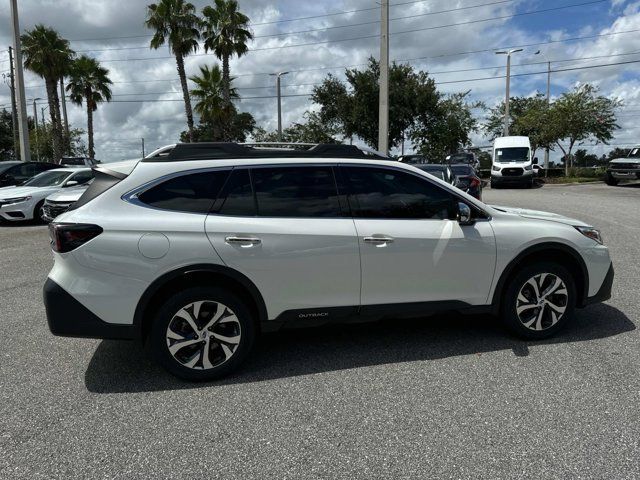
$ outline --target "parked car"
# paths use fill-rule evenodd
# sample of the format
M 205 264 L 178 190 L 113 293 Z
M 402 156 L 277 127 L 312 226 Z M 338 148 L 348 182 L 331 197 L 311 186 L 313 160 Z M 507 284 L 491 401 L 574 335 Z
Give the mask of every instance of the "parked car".
M 609 254 L 597 229 L 581 221 L 539 211 L 490 206 L 408 164 L 368 158 L 353 145 L 318 145 L 306 151 L 261 150 L 239 144 L 178 144 L 168 156 L 95 167 L 96 178 L 76 204 L 49 226 L 55 261 L 43 289 L 49 329 L 56 335 L 100 338 L 148 340 L 155 359 L 171 373 L 189 380 L 207 380 L 223 376 L 238 368 L 250 352 L 258 334 L 285 326 L 420 316 L 444 310 L 496 313 L 512 331 L 526 339 L 542 339 L 554 334 L 570 321 L 576 308 L 609 299 L 614 274 Z
M 62 189 L 84 184 L 93 179 L 93 173 L 91 169 L 83 168 L 60 168 L 44 172 L 34 177 L 21 186 L 0 188 L 0 219 L 8 221 L 18 221 L 35 219 L 41 221 L 46 221 L 43 208 L 45 198 Z
M 633 180 L 640 179 L 640 146 L 635 146 L 629 153 L 627 157 L 620 158 L 616 158 L 610 161 L 606 171 L 605 178 L 606 183 L 611 186 L 617 186 L 621 180 Z
M 450 184 L 455 186 L 457 181 L 456 175 L 452 171 L 449 165 L 443 164 L 418 164 L 414 165 L 421 170 L 431 174 L 444 181 Z
M 42 219 L 46 222 L 51 222 L 59 215 L 63 213 L 69 209 L 73 203 L 77 201 L 87 189 L 91 181 L 84 184 L 72 187 L 60 189 L 60 190 L 48 196 L 44 201 Z
M 459 164 L 457 165 L 451 165 L 451 169 L 457 180 L 455 186 L 477 199 L 482 200 L 482 181 L 476 170 L 471 166 L 467 164 Z
M 529 137 L 523 136 L 497 137 L 494 142 L 491 175 L 491 188 L 498 188 L 505 185 L 522 185 L 530 188 L 533 186 L 535 177 L 534 166 L 538 162 L 537 158 L 533 159 Z
M 32 162 L 9 161 L 5 162 L 0 162 L 0 188 L 21 185 L 36 175 L 52 169 L 59 168 L 59 165 L 45 162 Z
M 479 160 L 476 154 L 472 152 L 461 152 L 453 154 L 446 156 L 446 163 L 450 164 L 465 164 L 470 166 L 477 170 L 480 166 Z
M 91 167 L 100 164 L 101 162 L 100 160 L 92 159 L 88 157 L 62 157 L 59 166 L 82 166 Z

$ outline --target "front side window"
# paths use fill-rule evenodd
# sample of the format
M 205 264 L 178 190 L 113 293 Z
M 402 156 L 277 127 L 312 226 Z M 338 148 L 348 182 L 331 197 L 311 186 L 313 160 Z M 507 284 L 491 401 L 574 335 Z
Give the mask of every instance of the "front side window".
M 328 166 L 301 166 L 295 167 L 258 168 L 251 171 L 259 216 L 276 217 L 309 217 L 316 218 L 340 216 L 340 205 L 338 199 L 338 193 L 332 168 Z
M 211 207 L 228 175 L 228 171 L 208 171 L 178 176 L 165 181 L 153 187 L 138 195 L 138 200 L 150 206 L 161 209 L 193 213 L 207 214 Z
M 437 185 L 409 173 L 392 169 L 359 167 L 348 167 L 344 169 L 350 189 L 350 204 L 355 217 L 367 218 L 408 219 L 442 219 L 453 218 L 453 210 L 454 200 L 453 195 Z
M 76 174 L 69 179 L 69 181 L 73 181 L 77 182 L 78 186 L 86 183 L 91 180 L 94 176 L 92 171 L 87 171 L 85 172 L 80 172 Z

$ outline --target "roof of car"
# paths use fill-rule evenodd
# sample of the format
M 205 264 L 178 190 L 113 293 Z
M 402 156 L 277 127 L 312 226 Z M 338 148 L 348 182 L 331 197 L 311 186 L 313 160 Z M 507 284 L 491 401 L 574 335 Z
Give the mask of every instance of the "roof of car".
M 140 161 L 154 163 L 205 160 L 245 159 L 267 158 L 271 159 L 280 158 L 312 158 L 316 159 L 325 158 L 378 159 L 390 160 L 390 158 L 380 153 L 370 149 L 358 147 L 354 145 L 329 144 L 277 143 L 240 144 L 231 142 L 202 142 L 198 143 L 179 143 L 165 156 L 146 157 Z
M 72 173 L 76 173 L 82 171 L 90 171 L 93 169 L 90 167 L 79 167 L 81 168 L 75 167 L 60 167 L 62 168 L 57 168 L 46 171 L 49 172 L 55 172 L 60 171 Z

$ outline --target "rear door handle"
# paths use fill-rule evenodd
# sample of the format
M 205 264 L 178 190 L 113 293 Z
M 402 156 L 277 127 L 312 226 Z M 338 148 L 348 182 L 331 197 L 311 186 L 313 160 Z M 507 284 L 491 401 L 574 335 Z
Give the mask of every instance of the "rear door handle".
M 389 236 L 383 235 L 376 235 L 372 236 L 368 236 L 363 238 L 364 243 L 370 243 L 378 245 L 382 244 L 391 243 L 394 241 L 394 238 Z
M 231 244 L 240 244 L 244 246 L 249 246 L 256 245 L 261 243 L 261 239 L 256 237 L 246 236 L 225 236 L 225 242 Z

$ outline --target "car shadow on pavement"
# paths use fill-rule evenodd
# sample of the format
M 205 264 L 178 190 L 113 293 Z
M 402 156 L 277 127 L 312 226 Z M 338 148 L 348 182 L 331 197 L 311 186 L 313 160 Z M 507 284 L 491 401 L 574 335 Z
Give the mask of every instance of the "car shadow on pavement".
M 97 347 L 85 373 L 85 383 L 88 390 L 95 393 L 117 393 L 199 388 L 260 381 L 383 364 L 432 360 L 455 356 L 479 354 L 510 349 L 514 356 L 527 356 L 531 347 L 548 344 L 579 342 L 610 337 L 634 330 L 635 326 L 622 311 L 605 304 L 597 304 L 578 311 L 576 320 L 555 337 L 539 342 L 522 341 L 509 335 L 494 317 L 453 314 L 408 320 L 386 320 L 374 323 L 333 325 L 314 328 L 289 330 L 264 335 L 239 372 L 218 382 L 194 383 L 182 381 L 167 373 L 151 361 L 149 352 L 138 342 L 114 341 L 103 340 Z

